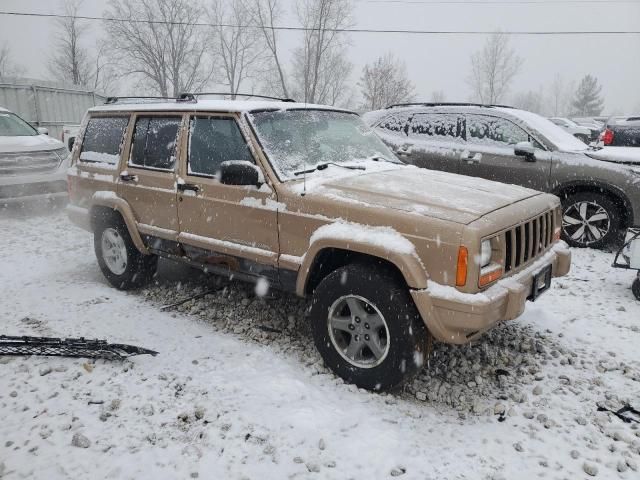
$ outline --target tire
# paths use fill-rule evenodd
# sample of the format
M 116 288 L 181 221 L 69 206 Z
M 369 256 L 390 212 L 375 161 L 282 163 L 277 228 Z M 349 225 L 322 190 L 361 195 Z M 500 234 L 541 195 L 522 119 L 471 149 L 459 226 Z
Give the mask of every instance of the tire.
M 608 247 L 619 241 L 621 233 L 622 219 L 620 210 L 610 198 L 601 194 L 590 192 L 580 192 L 567 196 L 562 203 L 563 212 L 562 231 L 562 237 L 570 246 L 583 248 L 588 247 L 599 249 Z
M 141 287 L 147 284 L 156 272 L 158 259 L 156 255 L 144 255 L 134 245 L 127 228 L 119 214 L 114 214 L 103 219 L 94 230 L 94 249 L 99 266 L 103 274 L 111 285 L 121 290 L 127 290 Z
M 336 270 L 323 279 L 314 292 L 310 312 L 311 328 L 315 344 L 325 363 L 333 372 L 348 382 L 369 390 L 384 391 L 399 387 L 417 374 L 425 363 L 431 348 L 430 336 L 402 279 L 383 265 L 351 264 Z
M 634 281 L 632 285 L 632 291 L 634 295 L 637 300 L 640 300 L 640 276 L 634 280 Z

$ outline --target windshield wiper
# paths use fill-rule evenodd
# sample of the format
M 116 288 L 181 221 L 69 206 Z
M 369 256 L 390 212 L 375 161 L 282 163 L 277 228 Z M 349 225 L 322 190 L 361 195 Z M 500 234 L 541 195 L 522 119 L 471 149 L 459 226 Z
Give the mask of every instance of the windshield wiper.
M 395 164 L 404 165 L 404 163 L 399 161 L 393 160 L 390 159 L 383 156 L 379 156 L 377 155 L 370 158 L 370 159 L 374 161 L 382 161 L 391 163 Z
M 329 165 L 333 165 L 347 169 L 356 170 L 366 170 L 366 167 L 362 166 L 346 165 L 333 162 L 326 162 L 317 165 L 313 168 L 294 172 L 294 175 L 297 176 L 302 174 L 311 173 L 315 171 L 319 171 L 327 169 Z

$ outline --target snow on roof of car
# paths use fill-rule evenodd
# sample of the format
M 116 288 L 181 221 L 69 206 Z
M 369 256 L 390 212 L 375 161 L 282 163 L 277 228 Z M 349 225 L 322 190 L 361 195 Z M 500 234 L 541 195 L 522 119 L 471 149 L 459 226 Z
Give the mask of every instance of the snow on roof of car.
M 194 103 L 189 101 L 181 102 L 165 101 L 159 102 L 139 102 L 137 103 L 126 101 L 102 105 L 90 108 L 88 112 L 123 111 L 211 111 L 236 112 L 248 112 L 260 110 L 281 110 L 314 109 L 339 111 L 349 113 L 354 113 L 352 111 L 332 106 L 302 103 L 262 100 L 222 100 L 200 99 Z
M 9 112 L 9 110 L 0 106 L 0 111 Z

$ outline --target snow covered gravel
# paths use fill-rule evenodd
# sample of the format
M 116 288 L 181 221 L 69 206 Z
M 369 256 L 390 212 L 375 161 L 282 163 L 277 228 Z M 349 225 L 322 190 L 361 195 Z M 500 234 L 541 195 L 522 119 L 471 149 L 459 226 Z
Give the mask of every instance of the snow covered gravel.
M 554 280 L 554 289 L 528 308 L 521 319 L 503 324 L 473 344 L 462 347 L 437 345 L 427 368 L 404 391 L 393 394 L 372 394 L 343 383 L 326 369 L 315 350 L 304 319 L 306 302 L 271 290 L 263 298 L 255 295 L 255 286 L 208 277 L 186 267 L 163 263 L 157 283 L 138 292 L 120 292 L 108 286 L 95 263 L 90 235 L 71 226 L 60 210 L 0 210 L 0 333 L 107 338 L 112 341 L 137 344 L 161 352 L 157 357 L 140 356 L 124 362 L 76 359 L 0 357 L 0 478 L 227 478 L 232 479 L 297 478 L 518 479 L 640 478 L 640 424 L 627 424 L 597 406 L 613 410 L 628 402 L 640 410 L 640 305 L 629 289 L 634 273 L 611 269 L 612 254 L 583 250 L 574 251 L 574 265 L 570 276 Z M 208 289 L 216 291 L 165 312 L 159 308 Z

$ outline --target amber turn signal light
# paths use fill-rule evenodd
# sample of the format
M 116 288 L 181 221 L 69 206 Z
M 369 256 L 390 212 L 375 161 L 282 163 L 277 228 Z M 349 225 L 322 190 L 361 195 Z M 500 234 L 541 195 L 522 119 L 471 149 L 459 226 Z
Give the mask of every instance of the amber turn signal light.
M 553 239 L 554 242 L 556 242 L 560 240 L 561 236 L 561 228 L 556 228 L 554 232 Z
M 466 285 L 468 264 L 468 251 L 466 247 L 461 246 L 459 248 L 457 264 L 456 279 L 456 286 L 462 286 Z
M 489 272 L 480 276 L 479 282 L 479 286 L 482 287 L 487 285 L 495 281 L 501 277 L 503 273 L 502 267 L 497 269 Z

